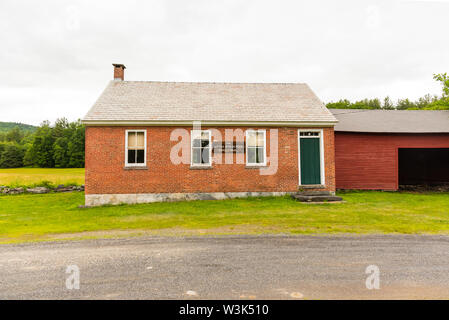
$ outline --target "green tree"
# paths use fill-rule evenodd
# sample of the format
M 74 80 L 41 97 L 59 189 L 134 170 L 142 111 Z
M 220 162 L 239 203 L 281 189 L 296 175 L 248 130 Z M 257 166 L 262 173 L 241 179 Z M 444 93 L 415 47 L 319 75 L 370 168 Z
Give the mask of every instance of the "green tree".
M 394 104 L 393 103 L 390 98 L 390 96 L 389 98 L 388 96 L 384 98 L 384 103 L 383 101 L 382 109 L 389 110 L 391 110 L 395 108 Z
M 53 146 L 53 156 L 55 167 L 60 168 L 64 168 L 69 167 L 70 159 L 68 144 L 69 146 L 69 140 L 65 137 L 59 137 L 61 138 L 57 138 Z
M 411 109 L 415 108 L 415 106 L 413 102 L 412 102 L 407 98 L 405 99 L 399 99 L 396 106 L 396 109 L 401 110 Z
M 54 167 L 53 150 L 54 138 L 52 133 L 52 129 L 48 121 L 45 121 L 37 130 L 35 134 L 33 142 L 31 147 L 25 156 L 26 160 L 24 161 L 29 165 L 35 165 L 39 167 L 45 167 L 49 168 Z
M 373 109 L 381 109 L 381 103 L 379 99 L 377 98 L 373 98 L 375 99 L 371 99 L 365 100 L 368 107 L 368 108 Z
M 3 168 L 11 168 L 22 167 L 23 165 L 24 149 L 19 146 L 15 144 L 11 144 L 6 146 L 0 157 L 0 167 Z
M 349 100 L 345 99 L 344 100 L 340 100 L 337 102 L 331 102 L 326 105 L 328 107 L 326 108 L 343 109 L 349 109 L 351 105 L 351 103 Z
M 35 155 L 32 143 L 26 150 L 24 156 L 23 161 L 23 165 L 28 167 L 29 166 L 37 166 L 36 160 L 34 156 L 36 156 Z
M 70 127 L 70 125 L 67 119 L 65 118 L 58 118 L 55 122 L 55 124 L 53 128 L 53 135 L 55 138 L 55 139 L 66 136 L 70 136 L 71 134 L 67 132 Z
M 6 143 L 0 143 L 0 157 L 2 153 L 5 149 L 8 144 Z
M 14 128 L 8 131 L 5 137 L 6 141 L 11 142 L 20 143 L 24 136 L 23 132 L 18 128 L 20 127 L 14 127 Z
M 55 167 L 62 168 L 70 167 L 70 163 L 69 142 L 73 134 L 74 130 L 74 126 L 65 118 L 57 119 L 53 128 L 52 129 L 52 134 L 55 140 L 53 147 L 53 156 Z
M 425 109 L 431 104 L 432 100 L 432 96 L 428 94 L 423 97 L 421 97 L 414 103 L 417 109 Z
M 436 81 L 441 82 L 442 86 L 443 94 L 443 98 L 445 97 L 449 97 L 449 77 L 446 72 L 441 74 L 434 74 L 433 77 Z
M 379 99 L 366 99 L 354 102 L 351 102 L 346 99 L 339 100 L 338 102 L 331 102 L 326 105 L 328 108 L 349 109 L 379 109 L 381 108 L 387 110 L 391 109 L 404 110 L 418 109 L 427 110 L 449 110 L 449 77 L 446 72 L 441 74 L 434 74 L 433 77 L 436 81 L 440 82 L 442 86 L 442 96 L 432 96 L 428 94 L 415 101 L 411 101 L 410 99 L 399 99 L 396 105 L 392 103 L 389 97 L 385 98 L 382 105 Z
M 79 120 L 71 124 L 71 126 L 73 129 L 73 133 L 68 144 L 68 152 L 70 156 L 69 167 L 75 167 L 80 168 L 84 167 L 85 163 L 85 129 L 84 124 L 83 126 Z

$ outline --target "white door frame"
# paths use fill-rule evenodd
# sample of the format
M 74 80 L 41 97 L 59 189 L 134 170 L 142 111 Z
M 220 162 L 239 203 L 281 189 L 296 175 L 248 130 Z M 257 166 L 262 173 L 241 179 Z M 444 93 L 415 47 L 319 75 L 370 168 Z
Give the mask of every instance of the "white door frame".
M 320 139 L 320 179 L 321 185 L 325 186 L 325 175 L 324 154 L 324 144 L 323 129 L 298 129 L 298 178 L 299 186 L 302 186 L 301 179 L 301 162 L 300 156 L 301 158 L 300 151 L 300 141 L 301 139 L 300 133 L 303 132 L 319 132 L 319 137 L 313 136 L 309 137 L 305 136 L 301 138 L 306 139 L 314 138 L 315 139 Z M 308 185 L 303 185 L 306 186 Z

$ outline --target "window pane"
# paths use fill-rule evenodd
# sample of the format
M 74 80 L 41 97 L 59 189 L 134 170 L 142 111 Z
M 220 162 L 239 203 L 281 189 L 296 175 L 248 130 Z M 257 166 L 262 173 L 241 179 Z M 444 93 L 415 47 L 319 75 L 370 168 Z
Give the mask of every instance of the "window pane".
M 209 145 L 209 140 L 201 140 L 201 146 L 204 147 L 208 147 Z
M 136 147 L 139 149 L 144 149 L 144 144 L 145 146 L 144 139 L 144 132 L 138 132 L 137 135 L 137 140 Z
M 247 137 L 247 145 L 250 146 L 256 146 L 256 133 L 254 132 L 248 132 Z
M 128 135 L 128 148 L 132 149 L 136 148 L 137 144 L 136 133 L 134 132 L 129 132 Z
M 256 149 L 254 148 L 248 148 L 247 151 L 247 160 L 248 164 L 252 164 L 256 163 Z
M 205 131 L 204 130 L 201 134 L 201 139 L 205 140 L 209 140 L 209 132 Z
M 128 150 L 128 163 L 133 163 L 131 164 L 136 163 L 136 150 Z
M 203 148 L 202 151 L 202 164 L 209 164 L 209 148 Z
M 264 132 L 258 132 L 257 135 L 257 142 L 256 140 L 257 146 L 262 147 L 264 146 L 264 136 L 265 136 Z
M 196 149 L 192 149 L 192 163 L 195 164 L 200 164 L 201 162 L 201 149 L 197 148 Z
M 193 130 L 191 131 L 192 139 L 200 139 L 201 135 L 200 131 L 196 130 Z
M 265 134 L 265 133 L 261 131 L 256 131 L 258 132 L 248 132 L 247 138 L 247 142 L 248 146 L 264 146 Z
M 264 163 L 264 148 L 262 147 L 258 147 L 257 150 L 257 162 L 258 164 L 263 163 Z
M 146 150 L 140 149 L 142 150 L 137 150 L 137 163 L 142 163 L 142 165 L 145 161 L 144 157 L 145 151 Z
M 201 145 L 201 140 L 199 139 L 194 139 L 193 142 L 193 147 L 200 147 Z
M 211 147 L 210 138 L 210 133 L 207 131 L 200 131 L 192 131 L 192 164 L 210 164 L 210 159 L 209 152 Z
M 318 137 L 320 134 L 320 132 L 300 132 L 300 136 L 309 136 L 309 137 L 313 136 Z

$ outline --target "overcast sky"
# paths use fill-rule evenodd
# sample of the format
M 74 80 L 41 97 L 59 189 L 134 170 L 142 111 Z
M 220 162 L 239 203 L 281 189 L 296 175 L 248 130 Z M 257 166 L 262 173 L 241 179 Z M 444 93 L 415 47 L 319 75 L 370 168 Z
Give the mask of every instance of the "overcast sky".
M 433 73 L 449 72 L 449 50 L 448 31 L 449 1 L 402 1 L 398 0 L 380 1 L 349 0 L 331 1 L 192 0 L 184 1 L 73 1 L 38 1 L 0 0 L 0 121 L 13 121 L 34 124 L 64 116 L 71 120 L 83 117 L 101 93 L 113 75 L 112 62 L 126 64 L 125 80 L 248 82 L 307 82 L 324 102 L 345 98 L 354 99 L 389 96 L 393 98 L 417 98 L 427 93 L 440 94 L 440 87 L 432 78 Z

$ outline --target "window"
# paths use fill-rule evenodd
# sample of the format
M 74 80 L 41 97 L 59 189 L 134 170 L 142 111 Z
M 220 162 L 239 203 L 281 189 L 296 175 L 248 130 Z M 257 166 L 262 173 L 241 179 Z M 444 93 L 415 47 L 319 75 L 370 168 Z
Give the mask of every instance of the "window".
M 300 131 L 300 136 L 303 137 L 318 137 L 320 136 L 320 132 L 316 131 L 302 131 L 301 133 Z
M 266 130 L 246 130 L 246 155 L 247 165 L 266 165 Z
M 191 140 L 191 166 L 211 166 L 211 132 L 207 130 L 193 130 Z
M 125 162 L 127 166 L 146 166 L 146 130 L 126 130 L 126 153 L 125 158 L 126 156 Z

